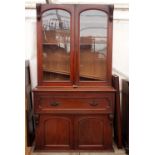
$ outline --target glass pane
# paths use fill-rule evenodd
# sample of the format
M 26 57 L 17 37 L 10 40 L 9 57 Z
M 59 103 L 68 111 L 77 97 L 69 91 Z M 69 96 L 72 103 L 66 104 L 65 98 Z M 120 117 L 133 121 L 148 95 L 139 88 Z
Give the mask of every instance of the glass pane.
M 107 69 L 107 61 L 106 63 L 107 55 L 107 31 L 108 17 L 106 13 L 102 11 L 96 10 L 87 10 L 89 11 L 85 11 L 80 14 L 80 80 L 83 81 L 102 81 L 106 79 Z
M 70 78 L 70 15 L 67 11 L 55 9 L 56 10 L 51 10 L 44 12 L 42 16 L 43 42 L 43 80 L 48 81 L 60 81 L 69 80 Z

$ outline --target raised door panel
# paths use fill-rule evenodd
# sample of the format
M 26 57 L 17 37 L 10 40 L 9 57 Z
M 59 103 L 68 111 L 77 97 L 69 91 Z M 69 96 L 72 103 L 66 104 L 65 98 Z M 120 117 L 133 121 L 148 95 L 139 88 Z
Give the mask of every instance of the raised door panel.
M 38 127 L 37 125 L 36 149 L 44 149 L 51 150 L 49 149 L 55 150 L 59 149 L 64 150 L 71 149 L 72 147 L 72 141 L 73 131 L 72 124 L 73 126 L 72 118 L 68 116 L 59 116 L 45 115 L 41 115 L 40 117 Z
M 107 149 L 111 150 L 112 148 L 112 127 L 108 118 L 108 115 L 92 115 L 88 116 L 80 116 L 76 118 L 75 125 L 76 146 L 77 149 L 84 150 L 102 150 Z

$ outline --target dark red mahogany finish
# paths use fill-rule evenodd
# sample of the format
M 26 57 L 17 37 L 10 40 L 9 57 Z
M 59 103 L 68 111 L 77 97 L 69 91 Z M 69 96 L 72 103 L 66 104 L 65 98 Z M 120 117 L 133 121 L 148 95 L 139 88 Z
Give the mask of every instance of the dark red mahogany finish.
M 97 151 L 107 150 L 112 151 L 113 149 L 112 145 L 113 139 L 112 137 L 113 133 L 113 122 L 114 110 L 115 96 L 116 90 L 112 86 L 112 36 L 113 14 L 113 5 L 83 5 L 53 4 L 49 5 L 45 4 L 42 5 L 38 4 L 37 7 L 37 45 L 38 53 L 37 51 L 38 69 L 38 86 L 33 90 L 34 96 L 34 106 L 36 130 L 35 149 L 38 150 L 62 151 L 75 150 L 99 150 Z M 86 81 L 80 81 L 79 75 L 80 57 L 79 27 L 80 23 L 79 19 L 80 13 L 86 10 L 98 10 L 102 11 L 106 13 L 108 17 L 107 38 L 107 52 L 106 65 L 107 67 L 106 80 L 102 81 Z M 64 10 L 70 13 L 70 80 L 66 81 L 45 81 L 43 77 L 43 50 L 42 43 L 43 45 L 42 22 L 42 14 L 46 11 L 56 9 Z

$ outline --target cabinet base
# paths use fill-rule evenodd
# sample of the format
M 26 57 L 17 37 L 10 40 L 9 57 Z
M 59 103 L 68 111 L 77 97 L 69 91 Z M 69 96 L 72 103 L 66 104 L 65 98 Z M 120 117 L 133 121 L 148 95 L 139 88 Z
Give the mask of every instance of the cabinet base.
M 106 148 L 102 150 L 93 150 L 89 149 L 85 150 L 77 149 L 61 150 L 62 149 L 58 150 L 60 149 L 55 150 L 51 149 L 40 149 L 34 148 L 34 152 L 114 152 L 114 151 L 113 147 L 108 147 L 110 148 Z

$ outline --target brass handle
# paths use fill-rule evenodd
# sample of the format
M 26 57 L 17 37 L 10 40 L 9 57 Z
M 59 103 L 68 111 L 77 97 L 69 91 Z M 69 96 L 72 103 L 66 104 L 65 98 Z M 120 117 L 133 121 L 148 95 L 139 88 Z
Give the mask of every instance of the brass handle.
M 92 106 L 97 106 L 99 104 L 95 101 L 93 101 L 89 104 Z
M 53 101 L 49 104 L 52 106 L 57 106 L 61 103 L 54 101 Z

